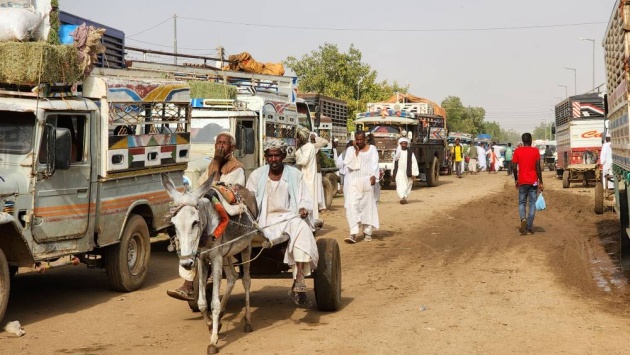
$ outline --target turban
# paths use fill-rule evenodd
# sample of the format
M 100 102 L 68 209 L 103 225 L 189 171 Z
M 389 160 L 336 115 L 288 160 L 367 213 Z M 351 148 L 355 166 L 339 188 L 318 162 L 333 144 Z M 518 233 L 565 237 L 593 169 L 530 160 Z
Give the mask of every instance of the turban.
M 303 142 L 307 142 L 310 138 L 310 131 L 306 128 L 301 126 L 299 127 L 298 128 L 296 134 L 298 139 Z
M 276 149 L 280 150 L 283 154 L 287 154 L 287 146 L 285 142 L 278 139 L 275 139 L 271 138 L 273 139 L 268 139 L 265 141 L 263 149 L 264 149 L 264 153 L 271 149 Z
M 410 140 L 409 139 L 405 137 L 401 137 L 400 139 L 399 137 L 398 144 L 402 144 L 400 143 L 405 142 L 408 144 L 410 143 Z

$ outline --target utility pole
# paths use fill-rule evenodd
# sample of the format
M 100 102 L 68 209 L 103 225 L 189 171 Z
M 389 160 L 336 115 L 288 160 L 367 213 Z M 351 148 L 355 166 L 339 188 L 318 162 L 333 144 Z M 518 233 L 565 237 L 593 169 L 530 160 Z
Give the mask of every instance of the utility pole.
M 177 52 L 178 54 L 177 47 L 177 15 L 175 14 L 173 15 L 174 23 L 174 44 L 173 42 L 174 48 L 174 55 L 175 53 L 174 60 L 174 64 L 177 65 Z
M 220 65 L 221 70 L 224 66 L 224 47 L 222 46 L 218 46 L 217 49 L 219 56 L 221 58 Z

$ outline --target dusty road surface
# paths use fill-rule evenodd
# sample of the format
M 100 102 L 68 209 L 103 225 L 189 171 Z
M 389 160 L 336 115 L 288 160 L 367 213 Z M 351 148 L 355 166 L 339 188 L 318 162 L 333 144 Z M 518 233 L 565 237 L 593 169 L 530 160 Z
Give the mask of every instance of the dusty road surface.
M 459 179 L 452 176 L 442 177 L 439 187 L 415 189 L 408 205 L 400 205 L 392 189 L 383 191 L 379 207 L 381 226 L 373 241 L 349 245 L 342 242 L 348 231 L 341 198 L 335 198 L 335 208 L 324 214 L 326 224 L 323 236 L 336 238 L 341 245 L 343 276 L 343 308 L 336 313 L 323 313 L 314 309 L 297 309 L 286 295 L 291 280 L 254 280 L 252 297 L 254 333 L 243 333 L 243 290 L 239 281 L 225 315 L 219 343 L 221 354 L 281 354 L 300 353 L 323 354 L 460 354 L 465 353 L 504 354 L 512 353 L 625 354 L 630 353 L 630 308 L 626 275 L 619 271 L 615 255 L 619 225 L 612 211 L 599 216 L 593 213 L 593 189 L 579 186 L 563 189 L 552 173 L 545 172 L 547 210 L 537 214 L 533 236 L 519 236 L 514 182 L 503 173 L 469 176 Z M 20 320 L 27 334 L 20 338 L 0 332 L 0 354 L 204 354 L 210 337 L 199 313 L 192 313 L 184 302 L 168 298 L 164 290 L 179 286 L 176 256 L 165 251 L 165 244 L 155 244 L 148 278 L 143 289 L 126 295 L 108 290 L 104 272 L 79 266 L 51 270 L 45 274 L 18 274 L 12 286 L 10 303 L 5 321 Z

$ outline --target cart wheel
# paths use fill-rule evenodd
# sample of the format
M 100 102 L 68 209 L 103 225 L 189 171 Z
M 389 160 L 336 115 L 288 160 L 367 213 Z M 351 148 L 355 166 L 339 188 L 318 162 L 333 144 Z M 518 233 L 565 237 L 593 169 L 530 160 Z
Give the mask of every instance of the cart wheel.
M 602 214 L 604 210 L 604 198 L 603 183 L 600 181 L 596 181 L 595 192 L 595 206 L 594 210 L 596 214 Z
M 569 188 L 570 186 L 569 177 L 570 173 L 569 170 L 564 170 L 562 176 L 562 184 L 563 188 Z
M 326 173 L 324 176 L 324 178 L 328 178 L 330 181 L 333 188 L 333 197 L 336 196 L 338 189 L 339 181 L 339 177 L 333 173 Z
M 341 265 L 339 245 L 335 239 L 329 238 L 317 239 L 317 244 L 319 256 L 318 266 L 314 274 L 314 285 L 316 302 L 319 310 L 327 312 L 336 311 L 341 307 Z
M 324 201 L 326 208 L 326 209 L 330 209 L 331 206 L 333 201 L 334 195 L 336 192 L 336 186 L 333 190 L 333 186 L 331 182 L 327 177 L 323 177 L 322 180 L 324 196 Z

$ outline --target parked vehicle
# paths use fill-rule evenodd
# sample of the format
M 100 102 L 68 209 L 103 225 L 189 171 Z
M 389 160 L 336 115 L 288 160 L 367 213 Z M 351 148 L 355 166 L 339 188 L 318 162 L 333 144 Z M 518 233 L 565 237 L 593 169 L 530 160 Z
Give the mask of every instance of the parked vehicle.
M 571 182 L 581 182 L 585 187 L 598 180 L 598 161 L 602 143 L 602 137 L 604 122 L 604 103 L 603 96 L 599 93 L 587 93 L 587 94 L 572 96 L 557 104 L 555 108 L 557 153 L 557 176 L 562 178 L 564 188 L 568 188 Z
M 426 182 L 429 187 L 437 186 L 440 171 L 447 171 L 449 167 L 446 140 L 446 129 L 445 110 L 432 101 L 406 94 L 399 94 L 382 103 L 368 103 L 367 112 L 357 114 L 356 125 L 362 124 L 364 129 L 374 134 L 377 149 L 379 153 L 379 164 L 384 173 L 381 183 L 386 186 L 392 182 L 393 158 L 397 144 L 398 138 L 402 136 L 404 130 L 406 135 L 411 141 L 409 148 L 415 155 L 418 162 L 420 175 L 418 180 Z
M 61 86 L 45 83 L 37 87 L 0 84 L 0 226 L 2 233 L 0 240 L 0 272 L 0 287 L 0 320 L 4 314 L 10 290 L 10 280 L 20 267 L 44 268 L 81 262 L 91 267 L 105 268 L 110 285 L 115 291 L 132 291 L 141 287 L 146 275 L 150 257 L 150 238 L 171 226 L 166 217 L 170 200 L 160 182 L 160 173 L 168 172 L 178 188 L 183 189 L 183 174 L 189 157 L 190 137 L 190 104 L 189 89 L 185 82 L 157 78 L 151 74 L 127 70 L 97 68 L 78 86 Z
M 630 149 L 627 144 L 630 139 L 629 104 L 628 78 L 630 74 L 630 70 L 625 59 L 630 57 L 630 49 L 627 45 L 630 41 L 630 19 L 626 14 L 630 13 L 630 4 L 625 1 L 617 0 L 612 8 L 612 12 L 603 41 L 606 60 L 606 84 L 608 92 L 606 104 L 607 111 L 606 116 L 607 121 L 600 129 L 606 128 L 611 135 L 613 162 L 613 168 L 616 210 L 620 220 L 620 264 L 625 269 L 630 269 L 630 241 L 628 233 L 630 226 L 630 213 L 628 197 L 628 189 L 630 174 Z M 599 213 L 603 212 L 603 189 L 595 189 L 595 203 L 599 208 Z
M 339 149 L 344 148 L 348 140 L 347 119 L 348 121 L 348 107 L 346 101 L 321 94 L 315 93 L 299 93 L 298 97 L 304 100 L 307 104 L 311 113 L 319 119 L 319 123 L 316 127 L 320 136 L 332 142 L 332 139 L 338 138 Z

